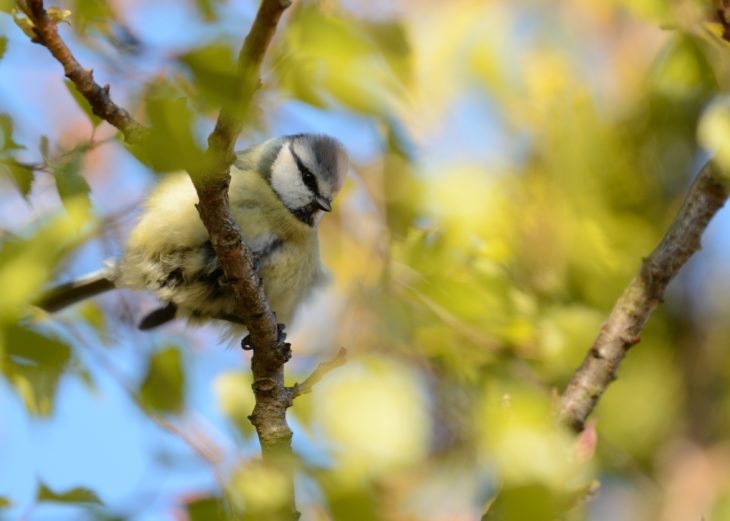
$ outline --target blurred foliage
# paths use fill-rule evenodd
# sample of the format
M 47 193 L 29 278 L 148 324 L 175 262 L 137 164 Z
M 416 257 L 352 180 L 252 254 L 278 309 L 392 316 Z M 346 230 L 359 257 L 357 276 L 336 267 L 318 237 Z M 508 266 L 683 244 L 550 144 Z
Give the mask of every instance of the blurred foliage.
M 730 85 L 729 48 L 718 25 L 709 23 L 707 1 L 569 1 L 554 4 L 460 1 L 371 7 L 344 2 L 295 2 L 272 47 L 258 113 L 251 113 L 251 129 L 268 129 L 278 106 L 287 99 L 366 122 L 381 144 L 379 155 L 357 160 L 334 215 L 322 221 L 322 255 L 335 278 L 325 321 L 312 321 L 313 341 L 296 341 L 292 383 L 307 376 L 299 364 L 309 345 L 346 346 L 351 356 L 289 410 L 297 429 L 295 442 L 315 446 L 295 462 L 303 520 L 455 520 L 479 518 L 505 520 L 632 520 L 725 519 L 730 511 L 730 425 L 724 413 L 730 404 L 726 272 L 718 275 L 696 267 L 691 277 L 681 278 L 628 357 L 595 414 L 598 423 L 579 440 L 553 423 L 553 400 L 586 353 L 610 307 L 672 219 L 704 149 L 730 171 L 728 89 Z M 44 174 L 52 174 L 61 207 L 0 234 L 0 370 L 31 415 L 51 416 L 62 378 L 89 378 L 72 327 L 55 327 L 30 304 L 98 221 L 85 168 L 91 156 L 93 137 L 74 146 L 56 136 L 40 137 L 37 155 L 18 136 L 22 115 L 4 108 L 0 120 L 0 181 L 34 202 Z M 126 93 L 131 107 L 152 128 L 149 142 L 125 149 L 153 171 L 205 170 L 204 133 L 219 106 L 236 107 L 240 79 L 234 71 L 236 41 L 224 36 L 226 3 L 197 0 L 190 9 L 201 27 L 216 29 L 215 36 L 163 56 L 167 65 Z M 238 454 L 226 457 L 218 487 L 175 499 L 176 515 L 191 519 L 266 518 L 286 501 L 281 469 Z M 181 421 L 197 413 L 186 347 L 166 342 L 143 352 L 143 371 L 130 388 L 145 410 Z M 135 43 L 121 3 L 71 1 L 74 44 L 142 66 L 157 49 Z M 210 379 L 212 395 L 238 446 L 256 437 L 248 418 L 254 405 L 250 372 L 230 367 Z M 70 317 L 100 344 L 117 339 L 107 320 L 118 310 L 87 304 Z M 101 504 L 88 483 L 58 494 L 39 484 L 38 501 Z M 94 134 L 105 129 L 73 87 L 66 84 Z M 218 472 L 218 459 L 195 447 Z M 8 40 L 1 37 L 0 59 Z
M 50 490 L 45 484 L 41 483 L 38 493 L 38 501 L 48 501 L 74 503 L 88 503 L 101 504 L 101 502 L 94 492 L 85 488 L 76 488 L 60 493 Z
M 184 404 L 185 375 L 183 368 L 181 353 L 176 347 L 166 347 L 150 357 L 147 370 L 140 388 L 142 402 L 156 411 L 167 413 L 178 413 L 183 410 Z

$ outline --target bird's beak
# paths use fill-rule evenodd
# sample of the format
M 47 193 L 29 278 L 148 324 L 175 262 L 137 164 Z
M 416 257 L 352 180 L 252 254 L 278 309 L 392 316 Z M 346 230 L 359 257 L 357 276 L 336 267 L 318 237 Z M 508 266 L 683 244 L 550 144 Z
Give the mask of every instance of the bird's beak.
M 330 212 L 332 211 L 331 200 L 323 196 L 317 196 L 315 199 L 317 206 L 322 210 L 326 212 Z

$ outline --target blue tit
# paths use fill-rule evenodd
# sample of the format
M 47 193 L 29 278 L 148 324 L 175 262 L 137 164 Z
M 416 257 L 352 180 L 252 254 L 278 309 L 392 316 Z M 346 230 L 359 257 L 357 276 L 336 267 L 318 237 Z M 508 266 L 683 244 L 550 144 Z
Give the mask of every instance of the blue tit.
M 229 198 L 233 216 L 240 227 L 243 240 L 253 253 L 269 303 L 279 322 L 289 323 L 298 307 L 314 289 L 326 280 L 326 272 L 320 260 L 318 237 L 318 224 L 324 212 L 331 212 L 333 200 L 341 189 L 349 167 L 348 156 L 343 146 L 335 139 L 325 135 L 299 134 L 272 139 L 239 153 L 231 171 Z M 141 320 L 140 329 L 150 329 L 175 318 L 185 318 L 192 321 L 225 320 L 236 325 L 234 295 L 219 263 L 196 209 L 197 194 L 189 177 L 181 173 L 170 175 L 155 189 L 146 202 L 139 222 L 131 233 L 122 258 L 100 271 L 53 289 L 41 298 L 38 305 L 48 311 L 55 311 L 81 300 L 114 288 L 152 291 L 164 305 Z

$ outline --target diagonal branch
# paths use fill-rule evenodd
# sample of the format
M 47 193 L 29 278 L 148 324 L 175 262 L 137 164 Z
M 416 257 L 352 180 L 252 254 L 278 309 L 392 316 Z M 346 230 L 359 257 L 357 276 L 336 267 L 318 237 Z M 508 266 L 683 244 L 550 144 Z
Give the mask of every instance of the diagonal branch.
M 628 286 L 613 308 L 582 364 L 576 371 L 559 400 L 558 411 L 559 420 L 576 431 L 582 431 L 586 419 L 596 406 L 602 394 L 616 377 L 616 372 L 628 349 L 639 341 L 639 335 L 646 322 L 661 302 L 666 287 L 692 254 L 701 248 L 700 238 L 710 220 L 724 204 L 730 193 L 730 188 L 721 181 L 714 162 L 708 162 L 697 177 L 675 219 L 660 243 L 648 258 L 644 259 L 641 269 Z
M 58 33 L 57 23 L 50 18 L 44 7 L 42 0 L 27 0 L 27 13 L 33 25 L 33 30 L 37 37 L 34 41 L 46 47 L 58 62 L 62 64 L 66 76 L 90 104 L 93 113 L 120 130 L 129 144 L 141 141 L 146 133 L 146 128 L 138 122 L 124 109 L 115 104 L 111 99 L 109 92 L 110 88 L 108 84 L 103 87 L 96 83 L 93 77 L 93 70 L 83 68 Z

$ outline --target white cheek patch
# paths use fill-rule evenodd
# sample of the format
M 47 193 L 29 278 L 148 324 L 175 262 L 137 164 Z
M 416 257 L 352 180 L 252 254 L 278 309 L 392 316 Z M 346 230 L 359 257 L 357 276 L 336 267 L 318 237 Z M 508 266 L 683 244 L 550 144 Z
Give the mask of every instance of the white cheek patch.
M 291 152 L 289 143 L 286 143 L 271 166 L 271 186 L 281 199 L 286 206 L 291 209 L 297 209 L 307 205 L 312 201 L 312 195 L 310 190 L 305 186 L 303 182 L 295 160 Z

